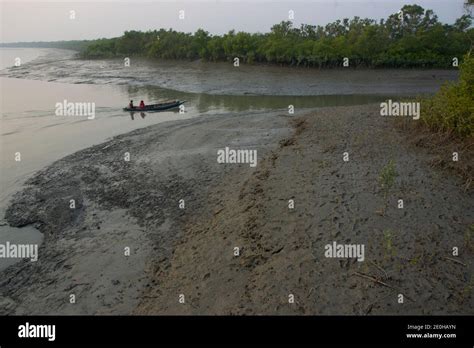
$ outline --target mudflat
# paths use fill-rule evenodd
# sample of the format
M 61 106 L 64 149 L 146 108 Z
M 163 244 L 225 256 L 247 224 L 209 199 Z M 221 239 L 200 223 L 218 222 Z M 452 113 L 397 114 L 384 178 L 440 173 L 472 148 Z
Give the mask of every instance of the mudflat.
M 461 181 L 447 173 L 438 171 L 430 166 L 430 155 L 407 145 L 405 135 L 393 128 L 393 120 L 380 117 L 380 105 L 355 107 L 322 108 L 290 121 L 294 128 L 292 136 L 285 138 L 257 167 L 257 171 L 248 176 L 236 171 L 207 195 L 210 206 L 185 225 L 183 236 L 168 267 L 155 266 L 156 287 L 150 288 L 135 313 L 196 314 L 435 314 L 470 314 L 473 309 L 472 291 L 473 249 L 465 237 L 473 221 L 473 192 L 464 192 Z M 334 242 L 365 245 L 365 260 L 325 258 L 325 246 Z M 394 185 L 387 195 L 382 191 L 379 176 L 389 161 L 393 161 L 398 175 Z M 178 294 L 187 294 L 188 303 L 179 305 Z M 452 256 L 454 246 L 462 250 L 457 258 Z M 236 246 L 240 248 L 240 256 L 235 258 L 233 251 Z M 399 198 L 404 200 L 403 210 L 398 208 Z M 294 209 L 289 209 L 289 199 L 294 200 Z M 345 151 L 349 154 L 349 161 L 343 161 Z M 294 303 L 289 303 L 292 295 Z
M 15 195 L 6 213 L 6 219 L 13 227 L 33 224 L 46 234 L 36 262 L 24 261 L 6 269 L 0 278 L 0 313 L 5 314 L 422 314 L 471 314 L 474 308 L 472 294 L 473 248 L 467 234 L 474 220 L 472 191 L 464 191 L 460 178 L 430 166 L 430 153 L 407 144 L 406 135 L 394 127 L 393 119 L 381 117 L 378 105 L 320 108 L 293 116 L 276 112 L 217 115 L 159 124 L 125 134 L 57 161 L 31 178 L 24 190 Z M 217 152 L 226 148 L 257 150 L 257 165 L 218 163 Z M 334 243 L 365 245 L 363 261 L 325 257 L 325 247 Z M 379 177 L 391 160 L 397 174 L 390 191 L 383 191 Z M 76 304 L 69 303 L 70 294 L 75 294 Z M 75 209 L 70 208 L 70 199 L 75 200 Z M 458 248 L 459 255 L 453 256 L 453 248 Z
M 177 97 L 176 91 L 188 93 L 203 93 L 207 99 L 212 99 L 211 95 L 241 96 L 285 96 L 370 95 L 399 95 L 409 96 L 435 93 L 444 82 L 457 80 L 458 74 L 457 69 L 354 69 L 350 68 L 332 69 L 319 69 L 243 64 L 236 69 L 233 64 L 221 62 L 160 60 L 156 61 L 135 57 L 130 67 L 124 68 L 123 59 L 106 59 L 88 60 L 76 59 L 74 51 L 58 49 L 49 49 L 45 55 L 27 64 L 17 67 L 11 67 L 0 72 L 0 76 L 27 79 L 78 84 L 109 84 L 126 86 L 130 92 L 144 86 L 160 86 L 162 90 L 158 93 L 162 97 L 169 89 L 173 90 L 169 97 Z

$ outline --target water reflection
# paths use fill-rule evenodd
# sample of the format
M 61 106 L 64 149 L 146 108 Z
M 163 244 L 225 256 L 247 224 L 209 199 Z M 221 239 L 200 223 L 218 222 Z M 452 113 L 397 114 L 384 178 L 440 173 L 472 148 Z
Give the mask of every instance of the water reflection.
M 141 111 L 142 112 L 134 111 L 128 112 L 130 116 L 131 120 L 134 120 L 137 114 L 143 119 L 149 114 L 153 115 L 154 114 L 166 113 L 169 114 L 178 114 L 179 112 L 179 110 L 173 109 L 165 109 L 167 110 L 155 111 L 149 111 L 145 112 Z
M 129 112 L 131 119 L 132 120 L 134 120 L 135 116 L 135 114 L 139 113 L 137 112 Z M 144 112 L 140 112 L 139 114 L 143 120 L 144 118 L 145 120 L 146 113 Z
M 126 86 L 126 92 L 131 99 L 143 99 L 150 103 L 155 103 L 167 99 L 183 99 L 187 100 L 185 107 L 194 107 L 198 113 L 204 113 L 214 109 L 225 110 L 231 112 L 237 112 L 270 109 L 272 110 L 279 109 L 286 109 L 290 104 L 297 108 L 306 108 L 357 105 L 381 102 L 389 98 L 395 99 L 391 96 L 371 95 L 330 95 L 308 96 L 279 96 L 245 95 L 215 95 L 199 93 L 188 93 L 152 86 Z

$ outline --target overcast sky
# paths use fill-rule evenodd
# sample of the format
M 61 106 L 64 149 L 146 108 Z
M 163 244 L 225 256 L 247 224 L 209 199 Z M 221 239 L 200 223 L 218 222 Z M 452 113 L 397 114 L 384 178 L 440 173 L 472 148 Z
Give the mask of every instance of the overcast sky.
M 254 32 L 267 32 L 272 25 L 288 18 L 288 11 L 293 9 L 295 16 L 294 23 L 298 26 L 302 23 L 318 25 L 324 25 L 337 19 L 359 17 L 376 19 L 385 18 L 390 14 L 397 12 L 404 4 L 417 4 L 425 8 L 433 9 L 443 23 L 452 23 L 463 14 L 463 0 L 418 0 L 414 1 L 384 0 L 316 0 L 272 1 L 268 0 L 252 1 L 233 0 L 233 1 L 210 0 L 166 1 L 81 1 L 46 2 L 42 1 L 6 1 L 0 0 L 1 14 L 0 42 L 73 40 L 71 39 L 91 39 L 120 36 L 125 30 L 146 30 L 164 28 L 172 28 L 179 31 L 193 32 L 200 27 L 214 34 L 221 34 L 231 30 Z M 185 19 L 179 19 L 179 10 L 184 10 Z M 70 19 L 71 11 L 75 11 L 75 19 Z

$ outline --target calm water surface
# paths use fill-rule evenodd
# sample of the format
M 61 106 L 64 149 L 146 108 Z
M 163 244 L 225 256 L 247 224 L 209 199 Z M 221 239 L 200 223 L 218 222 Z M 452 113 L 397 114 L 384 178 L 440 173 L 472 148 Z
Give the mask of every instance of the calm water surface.
M 6 207 L 13 194 L 21 188 L 27 178 L 35 172 L 56 160 L 81 149 L 100 143 L 111 137 L 139 128 L 162 122 L 202 116 L 208 114 L 227 114 L 269 110 L 281 110 L 284 114 L 291 103 L 297 110 L 325 106 L 352 105 L 379 102 L 391 96 L 434 92 L 443 81 L 456 79 L 456 72 L 450 71 L 318 71 L 314 69 L 295 69 L 259 66 L 244 66 L 238 69 L 227 63 L 180 62 L 152 62 L 140 59 L 132 59 L 131 66 L 126 68 L 120 59 L 87 61 L 75 59 L 72 51 L 54 49 L 10 48 L 0 48 L 1 123 L 0 128 L 0 243 L 41 243 L 42 234 L 32 227 L 11 228 L 2 221 Z M 132 115 L 121 110 L 131 98 L 137 103 L 142 99 L 149 103 L 170 99 L 186 100 L 184 114 L 173 111 Z M 95 117 L 91 120 L 84 116 L 56 116 L 55 111 L 56 102 L 70 101 L 95 103 Z M 0 270 L 17 260 L 0 259 Z M 15 67 L 15 58 L 21 58 L 21 66 Z M 21 161 L 15 161 L 15 153 L 21 153 Z

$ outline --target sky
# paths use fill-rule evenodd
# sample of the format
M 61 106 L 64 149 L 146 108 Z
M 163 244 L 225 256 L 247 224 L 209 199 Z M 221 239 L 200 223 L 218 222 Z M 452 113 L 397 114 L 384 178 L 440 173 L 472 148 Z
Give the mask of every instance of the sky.
M 193 32 L 199 28 L 203 28 L 213 34 L 221 34 L 231 30 L 253 32 L 268 32 L 272 25 L 288 19 L 289 11 L 294 11 L 294 23 L 297 27 L 301 24 L 325 25 L 338 19 L 349 18 L 356 16 L 378 20 L 398 11 L 405 4 L 417 4 L 427 9 L 433 9 L 441 22 L 452 23 L 464 13 L 463 0 L 297 0 L 289 1 L 253 0 L 198 0 L 176 1 L 169 0 L 129 1 L 67 1 L 55 2 L 17 0 L 13 1 L 0 0 L 0 42 L 47 41 L 94 39 L 105 37 L 117 37 L 127 30 L 151 30 L 163 28 L 187 32 Z M 179 18 L 180 10 L 184 10 L 184 19 Z

